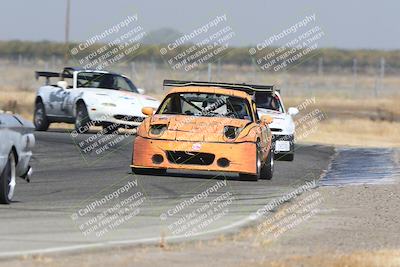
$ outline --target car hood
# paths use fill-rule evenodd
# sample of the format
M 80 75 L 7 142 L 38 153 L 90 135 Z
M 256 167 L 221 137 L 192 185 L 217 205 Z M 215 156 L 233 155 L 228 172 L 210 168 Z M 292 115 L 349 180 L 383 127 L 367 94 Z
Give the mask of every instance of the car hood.
M 224 126 L 231 126 L 239 128 L 243 128 L 252 122 L 245 120 L 231 118 L 215 117 L 202 117 L 178 115 L 155 115 L 150 118 L 150 126 L 155 125 L 163 124 L 167 125 L 167 129 L 160 138 L 164 139 L 168 139 L 192 141 L 211 141 L 220 142 L 224 141 Z
M 34 129 L 34 126 L 32 122 L 25 119 L 19 115 L 18 114 L 0 113 L 0 130 L 11 129 L 18 132 L 25 134 L 26 133 L 33 133 Z
M 258 114 L 260 116 L 264 115 L 268 115 L 272 117 L 274 119 L 279 119 L 277 120 L 283 119 L 287 119 L 285 118 L 289 115 L 278 111 L 267 109 L 261 108 L 257 108 Z
M 257 108 L 258 114 L 260 118 L 263 115 L 268 115 L 272 117 L 273 121 L 269 126 L 272 132 L 279 132 L 283 134 L 293 134 L 294 130 L 294 125 L 292 117 L 288 114 L 273 110 L 265 109 L 261 108 Z
M 81 90 L 85 93 L 95 94 L 93 95 L 99 100 L 117 102 L 129 102 L 132 104 L 137 104 L 144 107 L 146 106 L 153 107 L 158 107 L 160 102 L 156 99 L 150 96 L 144 95 L 137 93 L 125 91 L 107 89 L 91 88 L 85 88 Z

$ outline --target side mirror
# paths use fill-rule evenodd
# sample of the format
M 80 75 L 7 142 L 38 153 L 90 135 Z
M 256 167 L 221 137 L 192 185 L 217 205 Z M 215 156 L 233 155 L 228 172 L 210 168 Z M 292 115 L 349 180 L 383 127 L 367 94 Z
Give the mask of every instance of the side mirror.
M 299 110 L 298 109 L 294 107 L 290 107 L 288 110 L 288 114 L 292 116 L 293 116 L 299 113 Z
M 69 84 L 65 81 L 58 81 L 57 84 L 57 86 L 65 90 L 66 88 L 67 90 L 68 85 Z
M 141 93 L 142 95 L 145 94 L 145 90 L 141 88 L 137 88 L 137 89 L 140 95 Z
M 141 111 L 142 111 L 143 114 L 148 116 L 152 116 L 154 112 L 154 108 L 150 107 L 143 107 Z
M 262 115 L 261 118 L 261 123 L 266 124 L 271 124 L 273 122 L 273 118 L 271 116 L 267 115 Z

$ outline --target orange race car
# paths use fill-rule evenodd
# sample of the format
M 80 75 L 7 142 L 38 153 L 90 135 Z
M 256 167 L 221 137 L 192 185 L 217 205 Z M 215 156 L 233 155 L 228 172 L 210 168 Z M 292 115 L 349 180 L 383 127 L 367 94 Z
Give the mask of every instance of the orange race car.
M 272 123 L 272 118 L 267 115 L 258 118 L 256 106 L 253 97 L 255 91 L 273 90 L 271 86 L 202 82 L 164 80 L 164 86 L 173 86 L 172 90 L 168 93 L 155 113 L 153 108 L 143 108 L 142 113 L 149 116 L 137 129 L 137 136 L 133 143 L 132 172 L 138 174 L 163 174 L 168 169 L 176 169 L 231 172 L 239 173 L 242 180 L 256 181 L 260 178 L 271 179 L 273 175 L 274 160 L 271 142 L 272 137 L 268 124 Z

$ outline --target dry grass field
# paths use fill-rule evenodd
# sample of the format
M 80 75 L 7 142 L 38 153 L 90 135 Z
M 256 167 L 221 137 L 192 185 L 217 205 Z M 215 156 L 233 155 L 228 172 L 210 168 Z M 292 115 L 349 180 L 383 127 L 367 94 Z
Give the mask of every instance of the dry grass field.
M 258 267 L 284 267 L 299 266 L 320 267 L 318 266 L 335 267 L 349 266 L 354 267 L 393 267 L 400 266 L 400 252 L 395 250 L 392 251 L 388 250 L 384 250 L 380 251 L 372 252 L 361 251 L 348 254 L 319 255 L 313 256 L 294 256 L 277 261 L 271 261 L 252 265 Z
M 327 74 L 269 73 L 262 72 L 251 66 L 242 67 L 240 66 L 224 65 L 220 68 L 213 66 L 211 79 L 217 81 L 244 82 L 258 84 L 275 84 L 281 91 L 286 103 L 286 107 L 299 105 L 308 99 L 314 98 L 315 102 L 306 109 L 318 109 L 325 114 L 325 118 L 315 125 L 312 132 L 297 141 L 341 145 L 387 147 L 400 147 L 400 108 L 398 104 L 400 97 L 400 78 L 394 75 L 385 77 L 382 87 L 378 86 L 379 82 L 375 76 L 361 74 L 356 77 L 350 74 L 346 75 Z M 59 65 L 50 66 L 45 62 L 27 63 L 20 65 L 5 61 L 0 61 L 0 109 L 15 111 L 28 119 L 32 119 L 35 91 L 42 83 L 34 79 L 34 70 L 43 70 L 58 71 L 63 67 Z M 167 66 L 148 63 L 138 63 L 116 66 L 113 71 L 124 73 L 132 78 L 136 85 L 146 89 L 147 93 L 161 99 L 165 93 L 162 87 L 162 80 L 167 78 L 193 80 L 208 80 L 207 68 L 201 68 L 192 72 L 174 71 Z M 51 127 L 70 127 L 65 124 L 55 124 Z M 302 111 L 298 116 L 303 116 Z

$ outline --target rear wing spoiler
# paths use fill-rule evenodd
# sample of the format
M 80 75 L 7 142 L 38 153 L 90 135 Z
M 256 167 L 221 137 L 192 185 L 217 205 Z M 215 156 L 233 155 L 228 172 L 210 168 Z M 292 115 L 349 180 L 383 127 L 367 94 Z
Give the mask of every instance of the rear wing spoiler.
M 165 86 L 170 87 L 183 87 L 192 86 L 215 87 L 219 87 L 223 88 L 236 90 L 243 91 L 249 94 L 253 95 L 257 92 L 271 92 L 275 95 L 275 89 L 273 85 L 256 85 L 241 83 L 243 84 L 229 83 L 215 82 L 193 81 L 170 80 L 164 80 L 163 84 L 164 88 Z
M 72 74 L 66 73 L 51 72 L 43 71 L 36 71 L 35 74 L 35 79 L 38 80 L 40 76 L 41 77 L 45 77 L 46 79 L 46 84 L 47 86 L 50 82 L 50 78 L 54 78 L 56 77 L 60 79 L 67 78 L 71 78 L 73 77 Z

